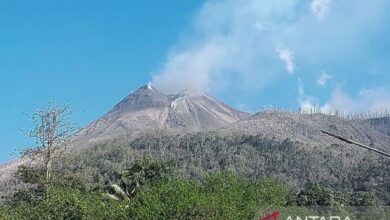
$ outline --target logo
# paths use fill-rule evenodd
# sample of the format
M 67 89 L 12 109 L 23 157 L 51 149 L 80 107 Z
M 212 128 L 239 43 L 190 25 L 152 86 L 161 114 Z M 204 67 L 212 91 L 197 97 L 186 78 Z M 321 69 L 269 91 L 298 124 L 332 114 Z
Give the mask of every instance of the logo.
M 263 218 L 259 219 L 262 220 L 278 220 L 278 216 L 280 213 L 280 211 L 277 211 L 273 213 L 268 215 Z
M 330 217 L 322 216 L 316 216 L 312 215 L 314 216 L 288 216 L 286 220 L 349 220 L 351 219 L 347 216 L 344 218 L 343 218 L 339 216 L 328 216 Z M 278 217 L 280 213 L 280 211 L 277 211 L 264 217 L 259 220 L 279 220 Z

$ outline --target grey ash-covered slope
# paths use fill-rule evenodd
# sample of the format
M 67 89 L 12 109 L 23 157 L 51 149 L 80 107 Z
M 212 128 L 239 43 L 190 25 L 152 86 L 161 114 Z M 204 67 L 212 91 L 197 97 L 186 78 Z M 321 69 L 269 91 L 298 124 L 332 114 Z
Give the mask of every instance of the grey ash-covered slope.
M 375 129 L 376 129 L 382 133 L 390 136 L 390 118 L 388 115 L 387 117 L 383 117 L 367 119 L 366 121 Z M 390 146 L 390 143 L 389 144 Z
M 384 119 L 350 120 L 344 119 L 334 115 L 316 114 L 298 114 L 286 112 L 274 111 L 263 111 L 255 114 L 245 119 L 224 127 L 221 131 L 230 132 L 238 132 L 250 134 L 261 134 L 268 137 L 274 137 L 280 139 L 284 139 L 288 138 L 294 140 L 307 144 L 306 147 L 324 146 L 332 144 L 341 144 L 341 142 L 325 135 L 321 133 L 321 130 L 329 131 L 354 140 L 370 146 L 378 148 L 382 150 L 390 151 L 390 138 L 389 133 L 384 132 L 390 130 L 390 123 Z
M 131 132 L 142 131 L 152 129 L 166 129 L 172 131 L 188 132 L 209 130 L 219 128 L 246 118 L 250 114 L 236 110 L 211 96 L 204 93 L 190 91 L 186 91 L 176 94 L 166 95 L 158 91 L 149 84 L 140 88 L 126 97 L 105 115 L 85 128 L 81 133 L 81 138 L 90 142 L 103 140 L 127 134 Z
M 238 132 L 252 134 L 261 134 L 268 137 L 282 139 L 288 138 L 312 146 L 327 145 L 339 142 L 321 133 L 320 130 L 326 130 L 383 150 L 390 151 L 390 118 L 381 118 L 362 120 L 347 120 L 336 116 L 320 114 L 298 114 L 276 111 L 265 111 L 256 113 L 252 115 L 236 110 L 211 96 L 206 94 L 187 90 L 177 94 L 166 95 L 158 91 L 150 85 L 140 88 L 126 97 L 105 115 L 85 128 L 81 133 L 80 140 L 94 143 L 102 140 L 106 140 L 128 134 L 133 132 L 157 129 L 180 132 L 191 132 L 215 130 L 225 132 Z

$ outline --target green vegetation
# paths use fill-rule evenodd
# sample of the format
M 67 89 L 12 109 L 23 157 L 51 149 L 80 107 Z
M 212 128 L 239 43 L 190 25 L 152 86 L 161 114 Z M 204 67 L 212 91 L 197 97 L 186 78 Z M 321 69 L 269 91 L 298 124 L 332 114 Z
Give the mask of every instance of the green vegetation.
M 262 206 L 279 205 L 285 205 L 287 201 L 288 191 L 284 186 L 270 180 L 254 181 L 245 180 L 235 175 L 227 173 L 223 173 L 210 176 L 200 183 L 175 179 L 161 181 L 146 189 L 134 198 L 134 203 L 130 206 L 129 213 L 132 218 L 137 219 L 156 219 L 160 218 L 165 219 L 249 219 L 253 218 L 256 211 Z
M 179 179 L 170 174 L 169 170 L 164 169 L 166 163 L 159 163 L 145 159 L 137 161 L 128 169 L 127 174 L 124 178 L 129 184 L 122 185 L 127 193 L 130 185 L 138 186 L 136 194 L 128 194 L 129 200 L 106 196 L 104 187 L 93 191 L 58 184 L 47 193 L 35 190 L 23 191 L 26 196 L 15 196 L 12 201 L 0 209 L 0 219 L 129 219 L 251 219 L 262 206 L 282 206 L 287 204 L 289 196 L 289 191 L 287 187 L 275 181 L 268 179 L 256 181 L 243 178 L 231 173 L 217 173 L 206 177 L 201 181 L 185 180 Z M 28 171 L 28 175 L 32 173 L 30 169 L 23 168 L 20 172 Z M 35 179 L 37 174 L 29 176 Z M 43 197 L 36 196 L 43 193 Z
M 105 199 L 102 195 L 95 193 L 82 191 L 68 187 L 65 188 L 61 187 L 53 187 L 45 197 L 45 199 L 36 200 L 27 202 L 21 201 L 6 205 L 0 209 L 0 219 L 13 219 L 79 219 L 125 219 L 126 215 L 126 205 L 122 202 Z

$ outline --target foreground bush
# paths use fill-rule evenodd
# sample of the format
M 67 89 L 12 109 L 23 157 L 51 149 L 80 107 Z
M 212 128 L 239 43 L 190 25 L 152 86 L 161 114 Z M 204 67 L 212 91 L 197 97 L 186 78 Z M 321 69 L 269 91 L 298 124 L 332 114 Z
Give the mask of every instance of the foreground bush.
M 288 190 L 282 185 L 270 180 L 254 181 L 243 179 L 235 175 L 223 173 L 206 177 L 203 182 L 199 183 L 174 179 L 161 181 L 146 189 L 135 197 L 129 209 L 129 214 L 132 219 L 252 219 L 259 208 L 269 205 L 281 206 L 286 204 L 288 197 Z
M 223 173 L 209 176 L 198 182 L 173 178 L 165 178 L 142 188 L 136 195 L 127 202 L 113 200 L 93 192 L 88 193 L 70 188 L 52 188 L 44 200 L 36 201 L 31 203 L 21 202 L 12 206 L 8 205 L 0 209 L 0 219 L 251 219 L 261 207 L 270 205 L 281 206 L 286 205 L 288 194 L 287 188 L 276 182 L 268 179 L 259 181 L 246 180 L 233 174 Z
M 11 220 L 20 219 L 38 219 L 36 220 L 45 219 L 126 219 L 126 208 L 125 204 L 120 202 L 106 199 L 99 194 L 93 193 L 88 193 L 70 188 L 52 188 L 44 200 L 36 201 L 31 203 L 25 202 L 20 202 L 19 204 L 7 205 L 0 209 L 0 219 L 13 219 Z

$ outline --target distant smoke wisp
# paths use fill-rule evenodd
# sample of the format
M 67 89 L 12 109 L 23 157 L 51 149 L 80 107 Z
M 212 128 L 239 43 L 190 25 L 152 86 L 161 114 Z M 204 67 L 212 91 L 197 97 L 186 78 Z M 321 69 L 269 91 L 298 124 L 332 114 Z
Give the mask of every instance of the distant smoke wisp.
M 304 90 L 303 84 L 301 79 L 298 79 L 298 91 L 299 97 L 298 95 L 298 100 L 300 107 L 300 109 L 302 113 L 306 113 L 310 112 L 314 109 L 315 109 L 319 108 L 314 104 L 315 102 L 314 98 L 307 95 Z
M 321 19 L 325 16 L 329 9 L 331 0 L 313 0 L 310 5 L 311 10 L 313 14 L 314 14 L 320 19 Z
M 325 87 L 327 85 L 328 81 L 332 79 L 334 77 L 328 74 L 324 71 L 323 70 L 320 76 L 317 81 L 318 85 L 323 86 L 321 87 Z
M 287 48 L 283 49 L 278 49 L 275 51 L 279 54 L 279 58 L 285 63 L 286 69 L 290 75 L 291 74 L 294 72 L 295 65 L 294 62 L 294 52 L 289 49 L 290 48 Z
M 335 111 L 356 112 L 362 112 L 366 111 L 375 112 L 381 112 L 385 110 L 390 110 L 390 91 L 383 87 L 378 88 L 362 90 L 359 92 L 357 97 L 352 97 L 347 94 L 340 88 L 334 89 L 332 93 L 331 98 L 322 108 L 327 111 L 331 110 Z

